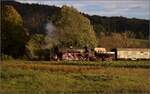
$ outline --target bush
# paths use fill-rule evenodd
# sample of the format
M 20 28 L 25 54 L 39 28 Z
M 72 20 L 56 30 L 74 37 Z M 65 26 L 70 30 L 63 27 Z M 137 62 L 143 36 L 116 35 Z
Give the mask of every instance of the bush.
M 14 59 L 10 56 L 5 54 L 1 54 L 1 58 L 0 56 L 1 60 L 9 60 Z

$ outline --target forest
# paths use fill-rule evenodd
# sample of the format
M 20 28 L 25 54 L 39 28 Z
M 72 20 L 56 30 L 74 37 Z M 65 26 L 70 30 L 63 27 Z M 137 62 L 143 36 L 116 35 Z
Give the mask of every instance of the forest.
M 105 47 L 108 51 L 112 48 L 121 48 L 125 47 L 136 48 L 149 48 L 148 38 L 149 40 L 149 20 L 133 18 L 119 17 L 108 17 L 96 15 L 91 15 L 79 12 L 78 10 L 73 7 L 70 7 L 65 5 L 60 8 L 60 7 L 44 5 L 34 4 L 24 4 L 14 1 L 1 1 L 1 13 L 2 11 L 1 20 L 1 44 L 2 52 L 1 56 L 11 58 L 37 58 L 45 55 L 45 58 L 48 54 L 48 51 L 52 53 L 54 52 L 56 47 L 61 48 L 68 48 L 71 46 L 74 48 L 83 48 L 87 44 L 90 48 L 99 47 Z

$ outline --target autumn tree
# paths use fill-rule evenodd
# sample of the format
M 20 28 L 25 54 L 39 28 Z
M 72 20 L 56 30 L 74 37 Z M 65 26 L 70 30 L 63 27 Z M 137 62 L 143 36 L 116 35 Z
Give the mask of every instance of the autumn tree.
M 91 25 L 89 19 L 80 14 L 77 10 L 72 7 L 64 6 L 61 9 L 60 14 L 61 15 L 57 16 L 54 22 L 55 26 L 56 24 L 57 29 L 56 33 L 56 37 L 59 42 L 59 46 L 60 45 L 64 47 L 68 47 L 70 46 L 77 47 L 85 47 L 83 46 L 88 45 L 90 47 L 95 47 L 97 43 L 95 33 L 92 26 Z
M 26 40 L 26 34 L 25 30 L 26 31 L 23 27 L 23 22 L 21 17 L 19 13 L 15 10 L 13 6 L 7 5 L 1 7 L 2 11 L 1 20 L 2 21 L 1 28 L 2 29 L 1 32 L 1 46 L 2 50 L 1 48 L 3 54 L 6 54 L 11 56 L 15 58 L 22 56 L 24 53 L 25 46 Z

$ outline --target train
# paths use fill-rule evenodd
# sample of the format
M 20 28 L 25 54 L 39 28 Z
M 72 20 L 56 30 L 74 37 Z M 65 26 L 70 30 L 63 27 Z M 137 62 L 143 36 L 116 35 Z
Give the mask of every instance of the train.
M 106 49 L 104 48 L 98 47 L 100 48 L 88 49 L 90 48 L 78 49 L 71 49 L 73 48 L 67 49 L 62 49 L 57 52 L 58 53 L 54 55 L 53 59 L 56 60 L 70 60 L 87 61 L 104 61 L 121 60 L 150 60 L 150 49 L 148 48 L 114 48 L 110 51 L 106 51 Z

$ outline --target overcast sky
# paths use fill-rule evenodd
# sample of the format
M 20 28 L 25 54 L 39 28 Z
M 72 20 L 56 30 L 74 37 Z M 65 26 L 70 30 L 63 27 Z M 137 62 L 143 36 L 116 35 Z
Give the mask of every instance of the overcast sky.
M 73 6 L 74 7 L 80 11 L 92 15 L 110 16 L 122 16 L 126 17 L 133 18 L 150 19 L 150 0 L 54 0 L 56 1 L 50 0 L 15 0 L 24 3 L 35 3 L 49 5 L 54 5 L 60 7 L 63 5 Z

